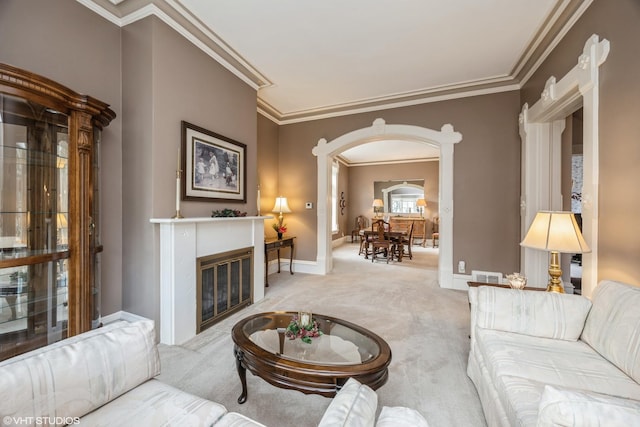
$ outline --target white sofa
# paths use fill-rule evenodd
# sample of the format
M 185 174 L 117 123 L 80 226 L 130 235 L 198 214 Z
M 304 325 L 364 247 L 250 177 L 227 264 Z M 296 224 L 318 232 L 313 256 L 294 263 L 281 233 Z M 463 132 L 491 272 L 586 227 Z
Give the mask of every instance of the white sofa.
M 467 373 L 476 386 L 488 426 L 623 426 L 640 425 L 640 288 L 612 281 L 603 281 L 597 287 L 591 300 L 581 296 L 542 292 L 516 290 L 485 286 L 468 290 L 471 308 L 471 338 Z
M 153 378 L 160 373 L 160 362 L 155 340 L 154 324 L 149 319 L 131 322 L 119 321 L 13 358 L 0 362 L 0 426 L 70 425 L 105 426 L 172 426 L 189 427 L 193 426 L 242 427 L 263 425 L 237 413 L 227 411 L 223 405 L 184 392 Z M 350 379 L 331 402 L 320 423 L 321 427 L 350 426 L 374 426 L 377 409 L 377 395 L 371 388 Z M 405 408 L 388 408 L 384 407 L 377 421 L 377 426 L 427 426 L 426 420 L 415 411 Z

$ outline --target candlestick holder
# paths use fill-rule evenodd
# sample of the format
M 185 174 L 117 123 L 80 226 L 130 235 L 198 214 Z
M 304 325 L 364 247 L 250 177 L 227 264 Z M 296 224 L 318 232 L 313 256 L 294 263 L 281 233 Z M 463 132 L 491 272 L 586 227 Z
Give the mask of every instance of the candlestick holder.
M 179 168 L 176 172 L 176 213 L 172 218 L 172 219 L 176 219 L 185 218 L 181 215 L 180 208 L 180 179 L 181 171 Z

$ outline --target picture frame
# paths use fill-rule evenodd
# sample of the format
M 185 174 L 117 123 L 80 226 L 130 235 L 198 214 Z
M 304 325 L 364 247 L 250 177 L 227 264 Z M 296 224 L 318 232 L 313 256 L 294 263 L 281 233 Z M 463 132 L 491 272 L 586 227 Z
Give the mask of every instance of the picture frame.
M 182 200 L 189 201 L 205 201 L 246 202 L 246 145 L 185 121 L 181 121 L 182 134 L 181 155 L 182 163 L 181 168 L 184 172 L 181 192 Z

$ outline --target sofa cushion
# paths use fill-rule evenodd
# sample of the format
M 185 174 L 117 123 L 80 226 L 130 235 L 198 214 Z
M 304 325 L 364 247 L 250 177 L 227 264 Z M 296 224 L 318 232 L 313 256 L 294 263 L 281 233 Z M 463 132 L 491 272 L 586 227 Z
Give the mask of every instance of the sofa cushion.
M 602 357 L 582 341 L 575 342 L 534 337 L 518 334 L 477 328 L 473 351 L 481 355 L 491 378 L 494 384 L 499 384 L 499 378 L 504 375 L 530 379 L 544 384 L 561 385 L 566 387 L 600 392 L 627 398 L 640 399 L 640 385 Z
M 567 426 L 595 427 L 636 426 L 640 425 L 640 401 L 619 398 L 598 393 L 559 389 L 552 386 L 546 386 L 540 400 L 539 409 L 538 427 Z
M 155 344 L 154 324 L 151 320 L 131 322 L 117 322 L 55 343 L 7 360 L 0 363 L 0 415 L 19 417 L 81 417 L 158 374 L 160 369 L 159 357 Z
M 380 414 L 376 423 L 376 427 L 428 427 L 428 424 L 425 418 L 416 410 L 404 407 L 390 407 L 384 406 L 382 409 Z
M 591 302 L 582 296 L 533 291 L 528 291 L 482 286 L 477 292 L 476 326 L 483 328 L 563 340 L 576 341 L 581 335 L 587 315 L 591 307 Z
M 593 307 L 587 319 L 584 331 L 581 338 L 590 345 L 599 353 L 636 381 L 640 383 L 640 317 L 639 313 L 640 301 L 640 287 L 633 286 L 612 281 L 603 281 L 597 286 L 593 296 Z
M 215 425 L 227 412 L 224 406 L 182 391 L 157 380 L 152 379 L 131 390 L 80 419 L 80 425 L 100 427 L 117 426 L 145 427 L 162 426 L 201 427 Z
M 374 426 L 375 418 L 377 407 L 377 394 L 369 387 L 360 383 L 353 378 L 349 378 L 330 403 L 321 420 L 318 427 L 357 427 Z

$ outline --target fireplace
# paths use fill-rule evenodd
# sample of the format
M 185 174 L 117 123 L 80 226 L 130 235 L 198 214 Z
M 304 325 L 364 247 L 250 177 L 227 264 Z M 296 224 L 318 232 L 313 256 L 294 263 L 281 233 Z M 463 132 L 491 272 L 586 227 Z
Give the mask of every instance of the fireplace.
M 232 251 L 198 258 L 196 275 L 197 279 L 197 334 L 225 317 L 252 303 L 252 283 L 253 247 Z
M 151 219 L 151 222 L 159 225 L 159 286 L 160 308 L 159 318 L 160 342 L 169 345 L 180 345 L 192 338 L 199 332 L 234 311 L 222 312 L 223 301 L 233 310 L 237 311 L 249 304 L 258 302 L 264 298 L 264 220 L 271 217 L 254 216 L 246 217 L 212 218 L 208 217 L 173 219 L 163 218 Z M 237 294 L 224 287 L 224 281 L 199 283 L 198 263 L 203 263 L 208 267 L 210 262 L 221 257 L 240 257 L 250 249 L 252 253 L 252 261 L 239 261 L 236 265 L 232 260 L 228 267 L 223 267 L 217 272 L 219 280 L 225 269 L 233 276 L 235 270 L 243 283 Z M 202 289 L 206 289 L 205 297 L 211 303 L 209 309 L 199 303 Z M 217 269 L 211 268 L 206 274 L 214 274 Z M 203 325 L 199 324 L 199 319 L 204 319 Z

